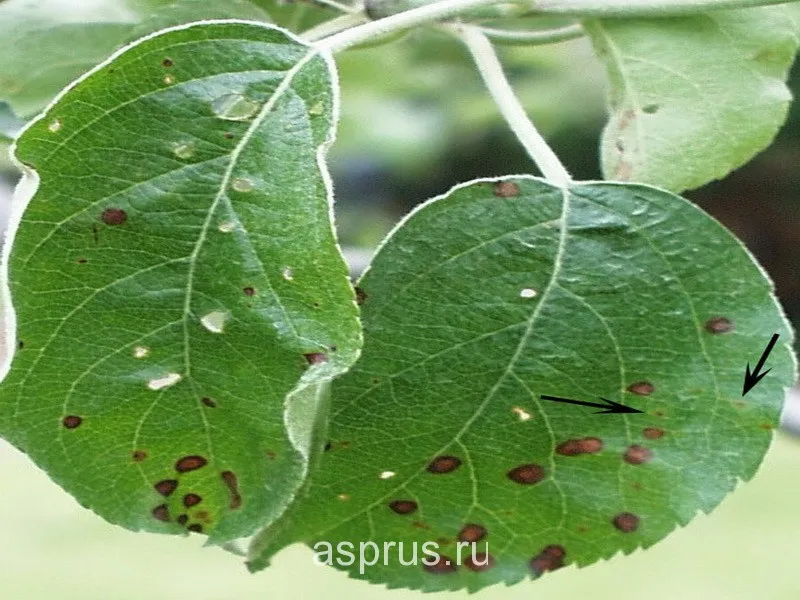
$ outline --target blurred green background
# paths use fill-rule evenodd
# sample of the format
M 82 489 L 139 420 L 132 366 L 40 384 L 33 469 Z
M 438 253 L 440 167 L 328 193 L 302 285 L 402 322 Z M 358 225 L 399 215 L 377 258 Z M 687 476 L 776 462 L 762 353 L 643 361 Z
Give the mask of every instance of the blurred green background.
M 343 117 L 338 141 L 330 156 L 337 193 L 337 217 L 341 239 L 357 262 L 363 263 L 386 232 L 414 205 L 462 181 L 483 176 L 536 171 L 500 118 L 460 46 L 436 32 L 420 31 L 381 47 L 349 51 L 339 58 L 343 91 Z M 175 538 L 130 533 L 112 526 L 82 508 L 14 449 L 0 442 L 0 476 L 5 482 L 0 499 L 0 600 L 175 600 L 253 600 L 265 598 L 406 599 L 421 597 L 415 592 L 393 591 L 351 580 L 333 569 L 313 566 L 309 550 L 297 546 L 281 553 L 267 572 L 248 576 L 240 558 L 216 549 L 203 547 L 199 537 Z M 712 516 L 702 516 L 653 549 L 581 570 L 566 568 L 535 582 L 508 588 L 491 588 L 475 596 L 486 600 L 524 598 L 620 600 L 704 599 L 709 600 L 800 600 L 800 441 L 781 433 L 756 479 L 735 493 Z M 796 325 L 800 320 L 800 117 L 800 104 L 795 106 L 775 145 L 726 179 L 687 194 L 740 236 L 773 276 L 783 304 Z M 525 106 L 576 178 L 599 178 L 597 147 L 604 120 L 604 73 L 584 40 L 547 47 L 502 49 L 502 59 Z M 300 31 L 333 14 L 305 4 L 276 4 L 271 0 L 259 0 L 280 23 Z M 16 177 L 8 162 L 0 161 L 0 170 L 9 184 Z M 796 68 L 791 82 L 796 94 L 800 91 L 800 69 Z M 0 182 L 0 213 L 8 206 Z M 57 51 L 66 56 L 71 51 L 68 44 Z

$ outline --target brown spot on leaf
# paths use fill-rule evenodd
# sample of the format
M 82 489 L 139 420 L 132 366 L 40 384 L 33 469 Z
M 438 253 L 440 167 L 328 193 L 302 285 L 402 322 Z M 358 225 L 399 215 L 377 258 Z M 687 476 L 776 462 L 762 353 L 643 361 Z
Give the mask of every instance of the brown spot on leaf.
M 652 457 L 652 452 L 650 449 L 637 445 L 631 445 L 626 451 L 623 457 L 626 462 L 633 465 L 639 465 L 650 461 Z
M 169 58 L 165 58 L 162 62 L 162 66 L 166 68 L 169 68 L 174 66 L 174 62 Z
M 655 390 L 654 385 L 648 381 L 638 381 L 628 386 L 627 390 L 632 393 L 642 396 L 648 396 L 652 394 Z
M 763 430 L 771 431 L 773 428 L 773 424 L 768 422 L 763 423 L 759 424 L 759 428 Z
M 660 108 L 661 107 L 657 104 L 647 104 L 649 105 L 645 105 L 642 109 L 644 113 L 649 114 L 655 114 Z
M 464 561 L 464 565 L 470 570 L 476 572 L 485 571 L 493 567 L 495 562 L 493 557 L 491 554 L 482 552 L 475 552 L 473 556 L 472 552 Z
M 643 429 L 643 434 L 645 438 L 650 439 L 659 439 L 664 436 L 665 433 L 663 429 L 652 427 L 648 427 Z
M 457 569 L 454 561 L 449 557 L 442 555 L 437 555 L 436 558 L 429 557 L 423 560 L 423 567 L 428 573 L 437 574 L 445 574 L 454 573 Z
M 124 210 L 116 208 L 108 208 L 102 212 L 100 217 L 101 221 L 108 225 L 119 225 L 124 224 L 127 220 L 127 214 Z
M 163 480 L 158 482 L 154 485 L 154 489 L 160 494 L 165 497 L 169 496 L 175 491 L 178 486 L 178 481 L 173 479 L 168 480 Z
M 326 354 L 318 352 L 313 353 L 308 353 L 303 355 L 307 361 L 311 365 L 316 365 L 321 364 L 327 362 L 328 359 Z
M 20 350 L 24 349 L 25 345 L 23 341 L 21 340 L 19 340 L 17 344 L 17 349 Z
M 520 189 L 518 185 L 511 181 L 500 181 L 493 184 L 493 192 L 496 197 L 504 198 L 517 197 L 520 193 Z
M 87 264 L 88 262 L 89 261 L 85 258 L 80 258 L 75 261 L 79 264 Z
M 181 526 L 185 526 L 188 522 L 188 515 L 184 514 L 182 514 L 177 517 L 176 522 Z
M 614 517 L 612 522 L 615 527 L 622 532 L 627 533 L 633 532 L 637 530 L 639 523 L 639 517 L 631 513 L 625 512 Z
M 195 523 L 188 526 L 187 529 L 192 532 L 197 533 L 202 533 L 203 531 L 203 527 L 201 524 Z
M 62 421 L 63 426 L 68 429 L 74 429 L 78 427 L 82 424 L 83 420 L 80 416 L 73 415 L 69 415 L 64 417 Z
M 156 507 L 152 510 L 152 514 L 154 518 L 160 521 L 166 522 L 170 521 L 169 511 L 166 504 L 163 504 Z
M 183 473 L 199 469 L 203 467 L 207 464 L 207 460 L 202 456 L 187 456 L 180 459 L 176 462 L 175 469 L 178 473 Z
M 360 306 L 364 304 L 368 297 L 367 293 L 363 289 L 359 287 L 355 287 L 356 303 Z
M 221 473 L 221 477 L 228 488 L 231 496 L 230 508 L 234 510 L 240 508 L 242 501 L 238 486 L 238 477 L 231 471 L 225 471 Z
M 132 452 L 132 458 L 134 462 L 140 462 L 144 461 L 147 457 L 148 455 L 146 451 L 141 450 L 137 450 Z
M 733 331 L 734 327 L 734 323 L 729 319 L 725 317 L 714 317 L 707 320 L 704 326 L 706 331 L 712 334 L 721 334 Z
M 444 474 L 449 473 L 457 469 L 461 465 L 461 461 L 459 458 L 452 456 L 438 456 L 427 465 L 426 469 L 429 473 L 438 474 Z
M 458 540 L 462 542 L 473 543 L 480 541 L 487 535 L 487 531 L 483 526 L 471 523 L 464 525 L 458 534 Z
M 332 449 L 333 445 L 331 441 L 327 441 L 324 447 L 324 451 L 329 451 Z
M 547 571 L 552 571 L 560 568 L 564 566 L 564 560 L 566 552 L 563 546 L 557 545 L 549 545 L 542 550 L 542 552 L 533 558 L 530 563 L 531 568 L 537 576 Z
M 212 408 L 216 407 L 217 406 L 216 402 L 212 399 L 208 397 L 203 397 L 202 399 L 201 397 L 201 402 L 206 406 Z
M 427 524 L 421 521 L 415 521 L 410 525 L 415 528 L 425 530 L 429 530 L 431 529 L 430 525 Z
M 226 132 L 225 131 L 224 136 L 226 139 L 232 139 L 235 137 L 233 133 L 231 132 Z
M 397 514 L 402 515 L 410 514 L 416 511 L 418 507 L 417 503 L 413 501 L 409 500 L 396 500 L 389 503 L 389 508 Z
M 588 438 L 568 440 L 558 445 L 556 449 L 557 453 L 563 456 L 574 456 L 599 452 L 604 447 L 602 442 L 599 438 L 593 437 Z
M 204 510 L 203 510 L 196 512 L 196 518 L 202 521 L 207 524 L 211 522 L 211 516 L 209 512 Z
M 246 296 L 250 297 L 254 296 L 256 292 L 254 288 L 252 287 L 244 287 L 242 291 Z
M 535 464 L 525 464 L 514 468 L 507 473 L 508 478 L 517 483 L 525 485 L 531 485 L 540 482 L 545 476 L 545 471 L 543 467 Z
M 202 502 L 202 497 L 194 493 L 190 493 L 185 495 L 183 499 L 183 503 L 186 508 L 190 508 Z

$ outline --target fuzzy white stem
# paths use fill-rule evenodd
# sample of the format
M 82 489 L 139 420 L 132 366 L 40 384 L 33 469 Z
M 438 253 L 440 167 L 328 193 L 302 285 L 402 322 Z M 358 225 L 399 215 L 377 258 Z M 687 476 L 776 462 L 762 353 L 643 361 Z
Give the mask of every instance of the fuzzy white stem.
M 452 26 L 451 28 L 462 40 L 470 52 L 479 71 L 492 97 L 509 126 L 547 180 L 560 187 L 565 188 L 569 186 L 572 180 L 570 175 L 553 151 L 528 117 L 504 74 L 502 66 L 490 41 L 478 28 L 467 26 Z

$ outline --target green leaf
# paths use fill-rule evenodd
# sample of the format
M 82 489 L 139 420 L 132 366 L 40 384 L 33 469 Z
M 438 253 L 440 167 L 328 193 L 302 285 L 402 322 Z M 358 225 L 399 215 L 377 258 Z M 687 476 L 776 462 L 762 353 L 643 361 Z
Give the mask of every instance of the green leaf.
M 675 191 L 695 188 L 725 175 L 745 163 L 770 143 L 785 119 L 791 97 L 785 81 L 800 42 L 800 2 L 791 5 L 716 12 L 690 17 L 667 19 L 611 19 L 584 23 L 599 57 L 606 67 L 610 78 L 610 120 L 602 138 L 602 160 L 604 173 L 607 179 L 644 182 Z
M 769 445 L 785 391 L 795 378 L 791 334 L 767 279 L 742 245 L 714 220 L 678 196 L 640 185 L 601 183 L 577 184 L 566 193 L 530 176 L 504 181 L 479 181 L 463 186 L 417 210 L 385 243 L 360 283 L 365 343 L 362 357 L 349 373 L 334 382 L 330 445 L 313 477 L 310 489 L 274 526 L 259 534 L 251 548 L 250 568 L 262 568 L 274 552 L 290 542 L 367 542 L 404 542 L 404 560 L 412 560 L 411 545 L 435 542 L 441 555 L 457 562 L 456 540 L 481 538 L 476 551 L 492 554 L 492 568 L 477 572 L 464 562 L 431 570 L 398 564 L 398 546 L 388 551 L 388 565 L 344 567 L 351 576 L 396 587 L 436 590 L 467 588 L 472 591 L 497 582 L 511 583 L 566 564 L 584 565 L 655 543 L 700 511 L 709 512 L 741 481 L 752 477 Z M 767 364 L 773 370 L 744 398 L 740 397 L 746 362 L 756 362 L 772 333 L 782 335 Z M 539 400 L 543 394 L 596 402 L 603 397 L 638 408 L 644 414 L 596 414 L 597 409 Z
M 322 159 L 333 135 L 339 105 L 333 64 L 284 31 L 263 25 L 225 22 L 176 28 L 135 44 L 75 84 L 17 140 L 16 157 L 29 171 L 17 195 L 12 224 L 17 229 L 7 267 L 20 344 L 0 393 L 0 431 L 81 502 L 111 521 L 133 529 L 175 533 L 200 526 L 217 541 L 245 535 L 281 512 L 305 476 L 328 379 L 346 370 L 359 353 L 360 333 L 354 296 L 330 223 L 330 184 Z M 38 190 L 20 219 L 20 212 L 39 178 Z M 308 408 L 299 415 L 295 402 Z
M 238 18 L 269 21 L 267 14 L 247 0 L 79 0 L 7 0 L 0 3 L 0 67 L 0 100 L 7 100 L 19 115 L 30 116 L 42 109 L 61 88 L 100 62 L 122 44 L 159 29 L 201 19 Z

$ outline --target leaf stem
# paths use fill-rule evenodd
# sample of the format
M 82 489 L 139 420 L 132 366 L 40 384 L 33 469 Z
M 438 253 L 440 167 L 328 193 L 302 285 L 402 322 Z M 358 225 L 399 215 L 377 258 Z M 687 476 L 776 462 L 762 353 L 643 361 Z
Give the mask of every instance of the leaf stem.
M 368 17 L 362 13 L 349 13 L 323 22 L 301 33 L 299 37 L 308 42 L 315 42 L 346 30 L 362 25 L 368 21 Z
M 510 30 L 479 26 L 480 32 L 493 41 L 499 43 L 513 45 L 540 45 L 553 43 L 575 39 L 586 34 L 581 24 L 574 24 L 555 29 L 529 30 Z
M 321 51 L 336 53 L 371 40 L 382 37 L 400 30 L 407 29 L 423 24 L 453 16 L 477 7 L 500 3 L 505 0 L 441 0 L 436 2 L 396 14 L 349 29 L 325 38 L 315 43 L 314 46 Z
M 542 136 L 528 117 L 504 74 L 502 66 L 490 41 L 479 28 L 461 25 L 447 26 L 453 32 L 463 41 L 470 53 L 489 91 L 503 116 L 512 130 L 547 180 L 560 187 L 565 188 L 571 184 L 571 176 Z
M 570 15 L 592 17 L 656 17 L 685 15 L 711 11 L 790 3 L 794 0 L 536 0 L 533 7 L 534 11 L 539 14 Z

